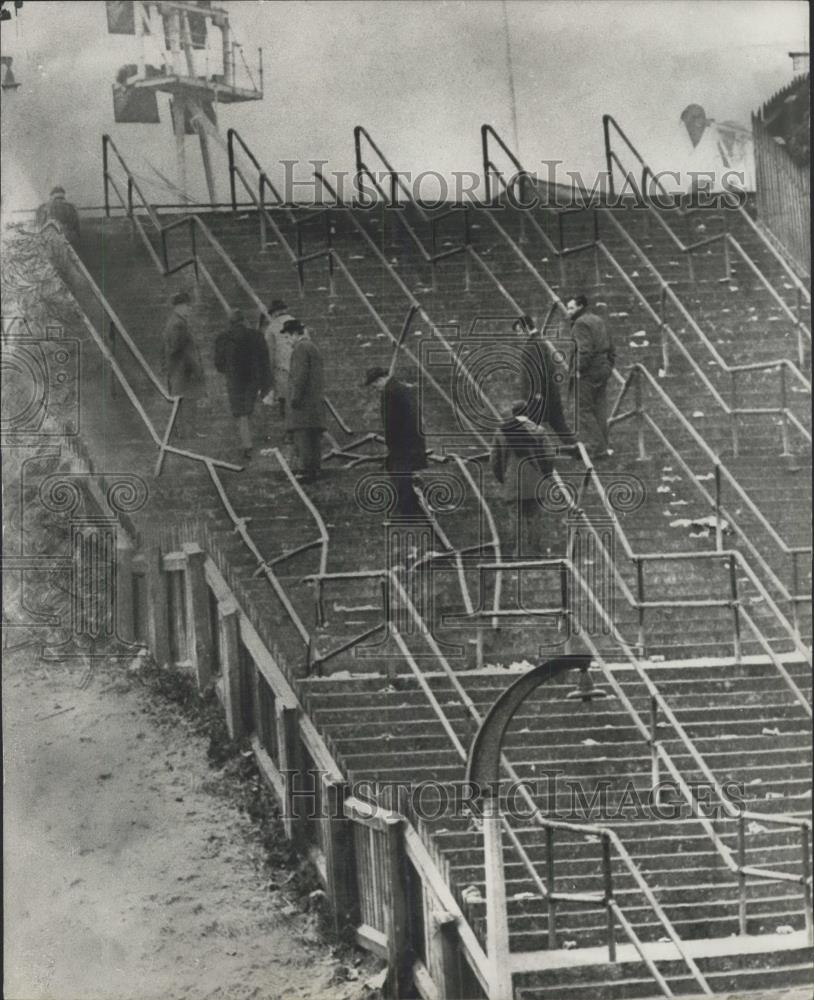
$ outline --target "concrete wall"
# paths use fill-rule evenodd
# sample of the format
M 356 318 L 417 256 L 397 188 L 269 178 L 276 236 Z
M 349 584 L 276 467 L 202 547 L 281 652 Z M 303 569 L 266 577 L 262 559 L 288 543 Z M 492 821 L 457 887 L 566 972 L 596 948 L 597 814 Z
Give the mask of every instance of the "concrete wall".
M 235 125 L 246 133 L 264 161 L 298 157 L 327 159 L 335 169 L 352 169 L 352 126 L 365 123 L 400 169 L 452 171 L 479 168 L 479 125 L 488 120 L 514 145 L 503 4 L 494 0 L 429 0 L 425 2 L 246 2 L 229 4 L 236 34 L 253 58 L 257 44 L 265 47 L 266 97 L 262 103 L 222 109 L 221 128 Z M 792 76 L 788 49 L 807 46 L 807 6 L 797 2 L 661 2 L 657 0 L 510 2 L 507 6 L 513 62 L 519 144 L 523 160 L 532 170 L 541 158 L 561 157 L 569 166 L 587 173 L 603 168 L 600 116 L 605 111 L 616 115 L 659 168 L 686 152 L 687 138 L 677 119 L 685 104 L 698 101 L 715 118 L 749 122 L 749 112 Z M 3 208 L 35 204 L 59 181 L 80 205 L 101 203 L 100 134 L 108 129 L 146 177 L 155 177 L 146 161 L 174 179 L 176 157 L 165 107 L 161 125 L 113 125 L 111 88 L 116 69 L 137 56 L 134 37 L 108 35 L 102 2 L 27 3 L 2 29 L 2 53 L 12 56 L 20 89 L 2 94 Z M 197 195 L 204 194 L 193 138 L 189 139 L 191 178 Z

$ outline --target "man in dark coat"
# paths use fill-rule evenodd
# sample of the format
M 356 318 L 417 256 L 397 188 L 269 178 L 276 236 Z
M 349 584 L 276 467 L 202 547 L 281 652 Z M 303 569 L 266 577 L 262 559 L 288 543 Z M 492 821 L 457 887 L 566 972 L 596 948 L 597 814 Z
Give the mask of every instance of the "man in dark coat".
M 583 295 L 576 295 L 566 301 L 566 311 L 572 323 L 572 333 L 576 347 L 576 390 L 579 437 L 583 440 L 593 460 L 600 460 L 610 456 L 608 432 L 608 383 L 614 367 L 616 358 L 614 345 L 603 320 L 588 309 L 588 299 Z
M 163 330 L 163 367 L 169 393 L 184 398 L 175 424 L 180 438 L 193 435 L 196 424 L 196 408 L 206 393 L 206 384 L 198 345 L 190 329 L 191 298 L 187 292 L 181 291 L 172 297 L 173 310 Z
M 539 403 L 518 400 L 511 406 L 511 416 L 501 424 L 494 437 L 491 450 L 491 468 L 497 482 L 503 485 L 508 519 L 511 529 L 511 542 L 518 557 L 533 558 L 544 554 L 543 524 L 537 494 L 539 482 L 554 471 L 555 444 L 541 427 L 528 414 L 537 411 Z
M 38 208 L 36 218 L 37 225 L 41 228 L 50 220 L 56 221 L 61 227 L 66 238 L 74 245 L 79 241 L 80 227 L 78 214 L 74 205 L 66 200 L 66 194 L 64 188 L 58 186 L 51 189 L 49 202 L 45 203 Z
M 252 453 L 252 439 L 250 421 L 258 396 L 268 393 L 272 383 L 271 371 L 267 347 L 262 333 L 246 325 L 242 312 L 234 308 L 230 314 L 229 328 L 216 338 L 214 363 L 217 370 L 224 375 L 232 415 L 237 419 L 239 435 L 244 458 L 249 459 Z
M 574 435 L 566 417 L 561 388 L 565 389 L 567 385 L 567 364 L 556 360 L 554 351 L 537 329 L 531 316 L 523 315 L 513 325 L 513 330 L 521 340 L 520 360 L 522 365 L 519 388 L 520 398 L 529 403 L 528 418 L 537 424 L 547 423 L 566 441 L 573 442 Z
M 381 411 L 387 455 L 385 466 L 396 494 L 396 510 L 400 516 L 419 517 L 423 515 L 414 486 L 414 473 L 427 465 L 426 441 L 420 425 L 420 417 L 414 393 L 410 386 L 390 375 L 386 368 L 375 367 L 368 369 L 364 386 L 374 386 L 381 394 Z
M 318 478 L 321 467 L 321 437 L 325 429 L 324 383 L 322 355 L 299 320 L 291 319 L 284 324 L 281 332 L 294 338 L 290 361 L 287 395 L 286 418 L 286 430 L 292 441 L 293 449 L 299 465 L 298 476 L 303 482 L 312 482 Z

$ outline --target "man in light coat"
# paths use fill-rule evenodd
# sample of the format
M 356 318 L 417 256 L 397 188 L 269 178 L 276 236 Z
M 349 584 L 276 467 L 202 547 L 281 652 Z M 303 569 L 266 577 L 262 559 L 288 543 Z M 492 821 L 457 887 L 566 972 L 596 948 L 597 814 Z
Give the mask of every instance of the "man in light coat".
M 286 303 L 281 299 L 273 299 L 268 308 L 269 320 L 262 313 L 259 327 L 265 338 L 273 377 L 273 393 L 281 420 L 285 418 L 291 356 L 294 345 L 294 337 L 283 332 L 284 325 L 295 318 L 288 311 Z
M 284 324 L 282 332 L 294 338 L 287 386 L 286 431 L 290 438 L 298 466 L 298 478 L 304 482 L 313 482 L 319 477 L 321 466 L 321 438 L 325 428 L 324 380 L 322 355 L 299 320 L 291 319 Z

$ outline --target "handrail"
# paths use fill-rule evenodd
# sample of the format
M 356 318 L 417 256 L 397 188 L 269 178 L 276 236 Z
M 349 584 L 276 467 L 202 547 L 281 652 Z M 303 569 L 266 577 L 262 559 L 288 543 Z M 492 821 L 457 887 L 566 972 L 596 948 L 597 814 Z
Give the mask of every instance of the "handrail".
M 796 698 L 808 713 L 810 716 L 811 712 L 811 707 L 805 699 L 799 689 L 785 670 L 779 660 L 774 655 L 773 651 L 769 645 L 765 641 L 762 635 L 748 614 L 746 617 L 747 622 L 755 633 L 758 639 L 761 643 L 776 667 L 779 671 L 784 680 L 791 689 Z M 799 641 L 798 635 L 791 627 L 782 615 L 777 607 L 771 599 L 765 589 L 765 588 L 760 587 L 764 594 L 764 599 L 767 599 L 770 606 L 774 613 L 783 624 L 791 636 L 798 651 L 802 652 L 804 656 L 806 655 L 804 649 Z M 614 515 L 614 513 L 607 503 L 607 499 L 604 494 L 604 492 L 600 486 L 600 491 L 607 510 L 618 527 L 618 522 Z M 595 227 L 595 243 L 601 247 L 609 258 L 615 262 L 615 260 L 607 249 L 599 242 L 597 233 Z M 485 262 L 481 261 L 482 265 L 487 272 L 491 275 L 495 282 L 502 291 L 504 291 L 502 286 L 500 283 L 491 272 Z M 769 570 L 772 577 L 774 577 L 773 573 L 765 562 L 766 561 L 761 559 L 762 564 Z M 645 602 L 641 601 L 636 603 L 642 608 L 646 606 Z M 665 398 L 669 398 L 663 391 L 660 386 L 658 388 Z M 556 302 L 562 307 L 562 304 L 557 296 L 555 298 Z M 487 214 L 494 223 L 494 220 L 488 211 Z M 632 553 L 629 544 L 627 546 L 628 552 Z M 757 578 L 752 574 L 753 581 L 757 582 Z M 542 282 L 548 290 L 547 284 L 541 279 Z M 698 754 L 693 746 L 693 754 Z M 733 557 L 732 563 L 734 566 L 735 557 Z M 796 607 L 793 605 L 795 612 L 795 618 L 796 616 Z M 742 559 L 738 553 L 738 560 Z M 548 241 L 546 236 L 546 242 L 550 244 L 550 241 Z M 600 541 L 600 547 L 604 549 Z M 593 469 L 591 465 L 591 473 Z M 739 606 L 735 605 L 736 609 Z M 498 226 L 498 228 L 503 228 Z M 537 270 L 532 268 L 532 270 Z M 677 408 L 675 408 L 677 413 Z M 735 585 L 736 587 L 736 580 Z
M 108 135 L 103 135 L 105 194 L 106 210 L 108 206 L 108 182 L 121 199 L 121 194 L 107 167 L 107 147 L 112 148 L 128 178 L 128 191 L 131 185 L 139 194 L 161 240 L 163 264 L 133 210 L 132 197 L 123 205 L 157 267 L 165 277 L 187 266 L 193 266 L 197 278 L 200 270 L 223 308 L 228 312 L 228 303 L 198 254 L 195 233 L 201 232 L 246 296 L 250 298 L 260 314 L 268 321 L 270 317 L 266 308 L 242 273 L 198 213 L 189 214 L 162 225 L 155 211 L 144 198 L 123 158 Z M 185 225 L 189 226 L 191 243 L 191 255 L 173 267 L 169 267 L 168 250 L 166 239 L 168 233 Z M 329 411 L 345 433 L 352 433 L 351 429 L 344 420 L 335 404 L 327 395 L 325 399 Z
M 810 444 L 811 436 L 787 405 L 785 374 L 787 369 L 809 390 L 811 384 L 787 358 L 777 362 L 760 362 L 752 366 L 729 366 L 702 331 L 647 255 L 623 229 L 611 211 L 606 208 L 586 206 L 582 208 L 568 209 L 559 213 L 560 241 L 562 245 L 562 216 L 571 212 L 590 210 L 594 215 L 594 240 L 566 250 L 556 246 L 539 224 L 530 210 L 524 210 L 520 223 L 530 222 L 535 234 L 542 240 L 547 252 L 559 260 L 561 282 L 564 281 L 564 256 L 595 248 L 603 254 L 662 332 L 662 349 L 665 371 L 668 366 L 667 344 L 663 334 L 671 338 L 719 406 L 730 418 L 732 428 L 733 450 L 737 456 L 738 439 L 734 416 L 740 414 L 781 414 L 781 434 L 784 454 L 788 453 L 788 428 L 793 425 Z M 728 405 L 703 370 L 681 342 L 670 325 L 664 322 L 664 298 L 668 296 L 692 328 L 722 370 L 733 376 L 733 391 L 736 391 L 735 376 L 742 371 L 779 369 L 781 406 L 774 408 L 739 408 Z M 659 281 L 661 290 L 661 316 L 656 312 L 600 238 L 597 214 L 601 210 L 604 218 L 610 218 L 614 225 Z M 771 293 L 788 312 L 788 307 L 734 238 L 730 236 L 730 241 Z M 533 274 L 539 273 L 490 213 L 485 212 L 490 221 Z M 481 134 L 491 133 L 524 176 L 530 176 L 491 126 L 483 125 Z M 659 223 L 665 227 L 676 242 L 681 242 L 658 215 Z M 498 177 L 508 191 L 508 187 L 498 172 Z M 485 168 L 492 162 L 485 158 Z M 547 292 L 552 291 L 545 285 Z
M 773 543 L 777 545 L 784 554 L 793 558 L 809 550 L 790 547 L 777 533 L 743 488 L 684 415 L 675 405 L 661 385 L 653 379 L 649 372 L 645 369 L 653 389 L 690 434 L 697 445 L 703 449 L 714 465 L 736 492 L 769 535 Z M 490 213 L 486 212 L 486 216 L 505 239 L 507 243 L 521 259 L 540 285 L 551 298 L 553 306 L 565 314 L 564 304 L 509 235 Z M 774 584 L 793 606 L 797 595 L 792 595 L 779 580 L 764 558 L 755 548 L 751 541 L 732 515 L 728 515 L 728 519 Z M 706 500 L 710 500 L 709 495 L 695 478 L 689 467 L 688 472 Z M 663 440 L 666 445 L 681 459 L 661 432 L 657 425 L 653 424 L 653 429 Z M 628 547 L 626 553 L 630 559 L 638 558 Z M 706 378 L 703 370 L 697 369 L 702 381 Z M 619 381 L 623 381 L 617 371 L 613 373 Z M 650 308 L 646 300 L 641 300 L 645 308 Z M 676 339 L 678 346 L 684 351 L 683 345 Z M 621 276 L 627 280 L 626 274 Z M 617 263 L 612 258 L 611 263 Z M 801 602 L 806 597 L 800 597 Z M 597 487 L 600 482 L 596 479 Z M 715 388 L 710 386 L 713 392 Z M 689 358 L 692 364 L 693 359 Z
M 388 270 L 393 274 L 393 276 L 397 282 L 402 288 L 411 300 L 414 300 L 415 298 L 406 288 L 403 284 L 402 280 L 398 276 L 394 274 L 389 266 L 389 262 L 383 261 Z M 332 191 L 332 194 L 336 194 L 332 190 L 330 186 L 324 180 L 321 175 L 319 171 L 315 171 L 315 175 L 322 181 L 327 189 Z M 368 242 L 372 243 L 366 233 L 362 230 L 363 234 Z M 348 576 L 345 574 L 341 574 L 341 578 L 348 579 Z M 360 574 L 356 573 L 358 574 L 353 574 L 354 577 L 364 576 L 364 574 Z M 331 248 L 327 253 L 336 253 Z M 351 214 L 351 220 L 353 218 L 354 224 L 358 225 Z M 376 251 L 378 251 L 374 244 L 373 246 Z M 334 578 L 339 578 L 339 576 L 335 576 Z
M 794 557 L 801 551 L 788 546 L 755 505 L 743 488 L 731 474 L 674 404 L 662 387 L 651 378 L 651 382 L 662 400 L 666 402 L 695 440 L 708 454 L 714 464 L 723 470 L 725 477 L 784 554 Z M 672 338 L 697 375 L 723 409 L 732 416 L 737 411 L 732 410 L 709 381 L 706 375 L 668 324 L 664 323 L 626 274 L 607 247 L 599 241 L 599 248 L 656 323 Z M 545 280 L 534 265 L 505 229 L 497 221 L 491 212 L 485 211 L 485 215 L 507 244 L 519 258 L 552 302 L 552 306 L 557 308 L 565 315 L 564 303 Z M 558 255 L 559 251 L 534 219 L 530 216 L 543 239 L 547 252 Z M 784 419 L 795 425 L 809 441 L 811 435 L 799 423 L 793 413 L 787 409 L 783 411 Z M 502 286 L 485 266 L 487 271 L 501 290 Z M 747 539 L 751 551 L 756 555 L 756 550 Z M 764 560 L 758 556 L 762 564 L 768 568 Z M 617 379 L 620 373 L 615 372 Z
M 233 471 L 242 471 L 242 467 L 198 453 L 177 448 L 168 444 L 168 432 L 163 436 L 159 435 L 111 351 L 81 308 L 80 314 L 91 336 L 145 425 L 159 451 L 156 475 L 160 473 L 164 453 L 171 453 L 203 464 L 216 489 L 222 504 L 237 533 L 256 561 L 259 569 L 267 579 L 299 635 L 306 649 L 310 648 L 311 637 L 276 575 L 262 555 L 246 527 L 246 519 L 238 516 L 228 497 L 217 470 L 223 468 Z M 115 314 L 75 251 L 64 237 L 59 226 L 52 219 L 43 229 L 54 228 L 62 241 L 61 249 L 87 282 L 111 319 Z M 323 546 L 319 565 L 324 566 L 324 543 L 328 534 L 324 523 L 312 504 L 308 508 L 317 521 Z M 174 405 L 169 431 L 176 414 L 179 397 L 169 397 L 154 377 L 149 379 L 166 401 L 172 401 Z M 291 479 L 293 475 L 279 449 L 274 449 L 274 454 L 286 475 Z M 134 342 L 117 317 L 117 330 L 129 347 Z M 137 360 L 149 378 L 151 368 L 139 353 Z
M 742 502 L 748 507 L 751 514 L 756 518 L 778 548 L 786 555 L 811 553 L 811 547 L 790 547 L 770 523 L 741 485 L 721 461 L 719 457 L 670 397 L 648 369 L 640 363 L 634 363 L 630 368 L 627 375 L 624 379 L 617 373 L 618 380 L 623 381 L 623 388 L 614 405 L 611 415 L 612 420 L 616 415 L 616 411 L 634 376 L 639 375 L 644 378 L 682 426 L 692 437 L 696 445 L 705 453 L 707 457 L 737 494 Z M 781 584 L 780 589 L 785 589 Z
M 603 117 L 603 131 L 610 198 L 615 195 L 613 164 L 617 164 L 624 175 L 628 177 L 619 157 L 612 148 L 610 125 L 642 166 L 642 181 L 639 193 L 641 202 L 669 234 L 679 250 L 688 253 L 695 246 L 720 240 L 736 249 L 794 324 L 798 334 L 798 357 L 800 365 L 804 363 L 803 336 L 811 341 L 811 329 L 804 324 L 799 313 L 799 307 L 802 297 L 810 304 L 811 300 L 810 291 L 774 247 L 740 202 L 736 206 L 739 216 L 760 240 L 764 247 L 782 267 L 784 272 L 795 288 L 798 298 L 798 312 L 796 316 L 785 301 L 731 234 L 727 231 L 694 245 L 685 245 L 665 222 L 653 204 L 646 184 L 648 176 L 652 177 L 661 193 L 667 198 L 667 203 L 673 211 L 678 211 L 683 217 L 687 214 L 680 206 L 680 200 L 668 193 L 632 142 L 612 116 L 605 113 Z
M 482 161 L 485 193 L 485 202 L 488 206 L 492 201 L 492 194 L 491 175 L 495 175 L 503 185 L 505 190 L 509 190 L 510 186 L 518 176 L 525 179 L 530 176 L 515 155 L 492 126 L 485 123 L 481 126 Z M 502 172 L 497 169 L 489 154 L 488 146 L 490 136 L 494 139 L 508 157 L 517 172 L 508 185 L 504 180 Z
M 688 968 L 705 993 L 710 994 L 705 978 L 683 947 L 681 940 L 639 869 L 613 828 L 602 825 L 555 820 L 543 815 L 531 794 L 504 753 L 501 753 L 501 766 L 523 799 L 536 823 L 545 829 L 579 832 L 601 837 L 614 847 L 620 860 L 634 880 Z M 434 655 L 437 662 L 476 725 L 480 725 L 483 717 L 441 651 L 397 576 L 392 570 L 354 572 L 353 577 L 387 579 Z M 396 626 L 391 619 L 390 631 L 461 760 L 466 762 L 467 754 L 452 724 L 429 685 Z M 535 873 L 533 880 L 544 898 L 594 905 L 598 902 L 608 902 L 607 897 L 586 896 L 582 893 L 555 893 Z M 631 925 L 623 923 L 622 927 L 666 996 L 672 996 L 671 991 L 650 959 Z M 534 866 L 505 815 L 501 817 L 503 826 L 526 866 Z M 534 560 L 539 567 L 568 565 L 568 561 L 560 559 Z M 348 573 L 334 573 L 323 576 L 322 581 L 347 579 Z M 503 563 L 502 568 L 511 568 L 514 563 Z M 645 727 L 642 734 L 649 738 Z
M 441 260 L 465 251 L 470 242 L 469 220 L 468 215 L 469 207 L 467 203 L 453 207 L 439 214 L 428 214 L 420 203 L 416 200 L 398 172 L 393 167 L 367 130 L 361 124 L 354 127 L 354 139 L 357 186 L 361 177 L 368 177 L 385 204 L 389 199 L 373 173 L 364 161 L 362 153 L 362 139 L 363 137 L 384 165 L 391 181 L 389 208 L 398 209 L 400 205 L 397 195 L 399 190 L 406 197 L 407 203 L 414 208 L 423 222 L 430 224 L 432 252 L 427 251 L 414 228 L 401 211 L 397 211 L 397 219 L 412 240 L 425 262 L 430 264 L 432 268 L 433 282 L 435 277 L 435 264 Z M 461 211 L 463 212 L 464 240 L 463 245 L 446 251 L 436 252 L 437 230 L 437 223 Z
M 646 253 L 618 221 L 610 209 L 601 209 L 602 217 L 610 220 L 615 230 L 625 241 L 630 248 L 649 269 L 658 282 L 661 296 L 669 299 L 697 335 L 720 369 L 728 374 L 746 371 L 768 370 L 782 366 L 807 390 L 811 390 L 811 383 L 794 363 L 785 357 L 776 360 L 737 365 L 728 364 L 677 295 L 671 285 L 664 277 Z M 654 313 L 654 318 L 663 323 L 663 318 Z

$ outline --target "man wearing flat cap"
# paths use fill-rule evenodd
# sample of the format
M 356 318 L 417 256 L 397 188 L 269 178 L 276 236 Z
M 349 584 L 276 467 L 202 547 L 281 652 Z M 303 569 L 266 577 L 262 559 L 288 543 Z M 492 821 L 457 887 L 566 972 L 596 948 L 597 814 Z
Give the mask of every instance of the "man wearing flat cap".
M 421 517 L 422 513 L 415 487 L 414 473 L 427 465 L 426 441 L 420 425 L 420 417 L 413 389 L 381 367 L 372 367 L 367 372 L 364 386 L 373 386 L 381 395 L 381 412 L 387 455 L 385 466 L 390 478 L 396 497 L 396 512 L 404 517 Z
M 50 200 L 39 207 L 37 211 L 36 220 L 37 225 L 41 228 L 50 220 L 57 222 L 60 226 L 66 238 L 71 243 L 75 245 L 79 241 L 80 229 L 79 218 L 75 206 L 66 200 L 65 190 L 60 186 L 55 186 L 50 193 Z
M 243 458 L 248 460 L 252 454 L 252 438 L 250 422 L 258 396 L 263 395 L 269 391 L 272 381 L 267 347 L 263 335 L 257 330 L 247 326 L 242 313 L 239 309 L 231 309 L 228 329 L 216 337 L 214 362 L 217 370 L 224 375 L 231 412 L 237 423 Z
M 304 482 L 313 482 L 319 477 L 321 466 L 321 438 L 325 428 L 324 382 L 322 355 L 299 320 L 289 319 L 283 325 L 281 333 L 292 336 L 293 340 L 287 389 L 286 420 L 285 424 L 298 466 L 298 478 Z
M 183 438 L 192 436 L 195 432 L 198 403 L 206 394 L 205 378 L 198 345 L 190 329 L 191 297 L 185 290 L 172 296 L 173 309 L 163 331 L 163 367 L 169 393 L 183 398 L 176 424 L 177 434 Z

